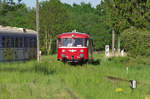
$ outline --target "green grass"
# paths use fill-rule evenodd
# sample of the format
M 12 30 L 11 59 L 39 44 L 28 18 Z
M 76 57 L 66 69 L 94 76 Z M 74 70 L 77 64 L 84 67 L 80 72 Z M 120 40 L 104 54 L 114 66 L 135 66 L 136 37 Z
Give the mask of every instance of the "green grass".
M 76 98 L 81 99 L 145 99 L 145 95 L 146 96 L 150 95 L 150 79 L 149 75 L 150 71 L 150 66 L 144 63 L 136 62 L 135 58 L 128 62 L 128 57 L 122 58 L 121 57 L 117 58 L 105 58 L 102 54 L 98 54 L 93 57 L 99 60 L 100 64 L 95 65 L 91 64 L 84 64 L 83 66 L 77 65 L 73 66 L 68 64 L 64 64 L 61 62 L 57 62 L 56 55 L 50 56 L 42 56 L 42 62 L 38 63 L 35 61 L 24 62 L 4 63 L 0 63 L 0 99 L 72 99 Z M 125 81 L 113 80 L 108 79 L 107 76 L 118 77 L 127 80 L 137 80 L 139 83 L 134 91 L 131 90 L 129 82 Z M 126 73 L 126 66 L 127 62 L 129 64 L 129 74 Z M 123 90 L 122 92 L 118 92 L 114 91 L 118 88 L 122 88 Z

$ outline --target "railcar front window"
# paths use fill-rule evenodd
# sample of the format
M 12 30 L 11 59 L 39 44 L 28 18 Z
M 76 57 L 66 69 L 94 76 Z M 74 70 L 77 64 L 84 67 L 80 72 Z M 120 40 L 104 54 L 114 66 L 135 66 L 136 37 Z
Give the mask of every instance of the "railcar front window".
M 62 46 L 65 47 L 72 47 L 72 38 L 63 38 L 62 41 Z
M 84 39 L 82 38 L 74 38 L 74 46 L 77 47 L 83 47 L 83 43 Z

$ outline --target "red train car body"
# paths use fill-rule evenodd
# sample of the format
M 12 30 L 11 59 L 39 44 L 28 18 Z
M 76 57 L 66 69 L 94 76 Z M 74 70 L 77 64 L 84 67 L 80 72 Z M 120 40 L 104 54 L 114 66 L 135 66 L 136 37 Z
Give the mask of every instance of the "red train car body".
M 89 35 L 84 33 L 71 32 L 69 33 L 65 33 L 58 35 L 57 46 L 57 59 L 65 62 L 87 62 L 89 59 L 89 55 L 92 51 L 92 40 Z

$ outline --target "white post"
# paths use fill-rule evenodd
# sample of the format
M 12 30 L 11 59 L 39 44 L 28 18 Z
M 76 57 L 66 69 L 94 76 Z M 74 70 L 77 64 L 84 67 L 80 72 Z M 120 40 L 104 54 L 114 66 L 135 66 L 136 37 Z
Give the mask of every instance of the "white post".
M 130 87 L 133 89 L 137 88 L 136 87 L 136 81 L 134 80 L 130 80 Z
M 105 55 L 108 56 L 109 56 L 109 45 L 105 45 Z
M 124 50 L 121 50 L 121 56 L 124 56 Z

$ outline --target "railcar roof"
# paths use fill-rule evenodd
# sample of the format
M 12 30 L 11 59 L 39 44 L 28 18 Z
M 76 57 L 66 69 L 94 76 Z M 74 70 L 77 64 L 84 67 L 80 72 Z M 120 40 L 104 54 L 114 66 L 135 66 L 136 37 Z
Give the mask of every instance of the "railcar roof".
M 0 25 L 0 33 L 12 33 L 25 34 L 37 34 L 37 32 L 33 30 L 21 28 L 16 27 L 4 26 Z
M 88 34 L 76 32 L 69 32 L 67 33 L 60 34 L 59 33 L 58 38 L 71 38 L 72 36 L 80 38 L 89 38 L 90 36 Z

